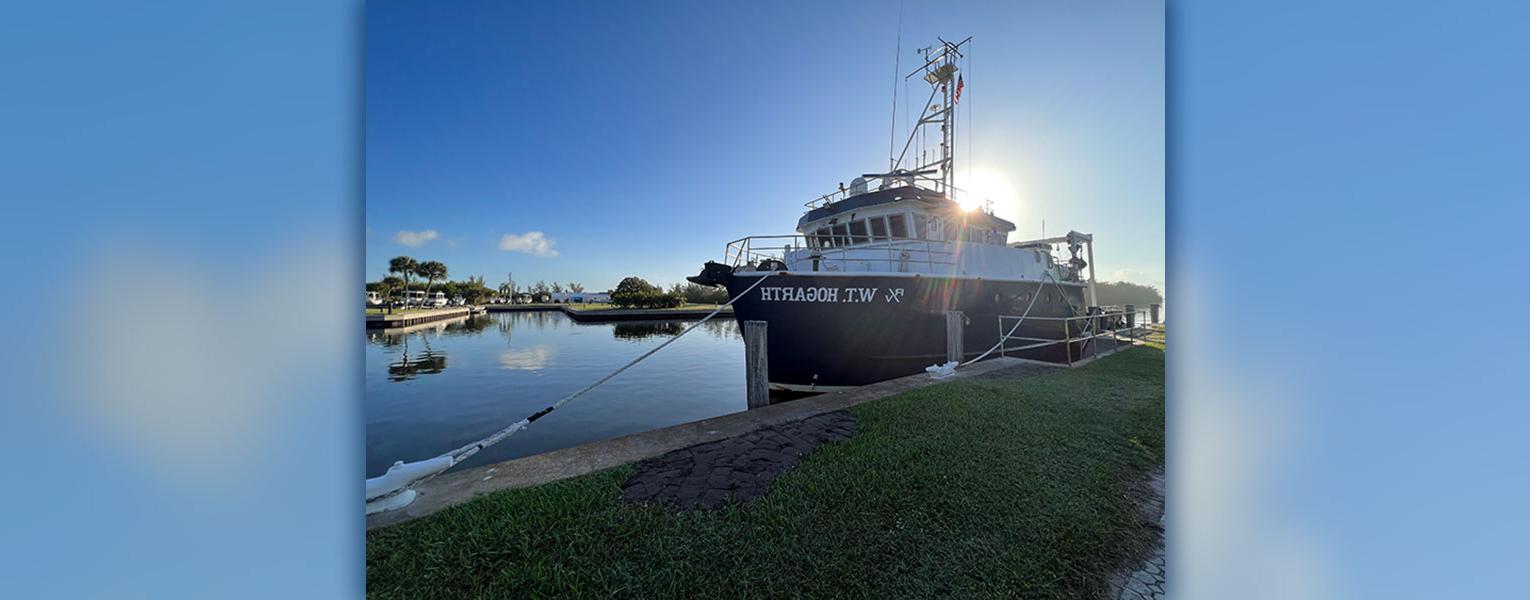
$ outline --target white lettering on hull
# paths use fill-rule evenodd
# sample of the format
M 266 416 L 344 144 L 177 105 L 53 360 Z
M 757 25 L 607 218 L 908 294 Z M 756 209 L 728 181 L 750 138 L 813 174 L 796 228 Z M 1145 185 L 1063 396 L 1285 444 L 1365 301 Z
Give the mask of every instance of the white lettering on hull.
M 767 302 L 857 303 L 869 303 L 880 299 L 886 303 L 900 302 L 904 293 L 904 288 L 892 288 L 885 290 L 885 294 L 879 296 L 880 288 L 791 287 L 769 287 L 761 286 L 759 300 Z

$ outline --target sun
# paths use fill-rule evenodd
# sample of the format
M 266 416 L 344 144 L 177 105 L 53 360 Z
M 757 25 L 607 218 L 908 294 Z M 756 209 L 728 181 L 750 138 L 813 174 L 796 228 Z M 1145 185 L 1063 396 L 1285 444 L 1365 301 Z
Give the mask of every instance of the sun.
M 964 211 L 972 211 L 991 201 L 995 212 L 1010 212 L 1018 205 L 1019 197 L 1015 187 L 1004 174 L 996 170 L 981 167 L 972 169 L 970 178 L 962 178 L 960 172 L 956 185 L 958 192 L 955 199 Z

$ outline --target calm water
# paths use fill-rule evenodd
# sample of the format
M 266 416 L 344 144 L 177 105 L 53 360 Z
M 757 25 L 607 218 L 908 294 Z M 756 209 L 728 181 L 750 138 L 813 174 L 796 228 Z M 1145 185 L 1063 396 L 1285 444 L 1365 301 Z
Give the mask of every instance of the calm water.
M 367 477 L 379 476 L 396 460 L 412 461 L 432 457 L 472 442 L 525 417 L 606 374 L 682 331 L 687 322 L 577 324 L 560 312 L 497 313 L 426 325 L 399 333 L 367 331 L 365 349 L 365 389 Z M 720 319 L 708 322 L 655 355 L 459 466 L 465 468 L 744 410 L 746 406 L 742 340 L 735 321 Z

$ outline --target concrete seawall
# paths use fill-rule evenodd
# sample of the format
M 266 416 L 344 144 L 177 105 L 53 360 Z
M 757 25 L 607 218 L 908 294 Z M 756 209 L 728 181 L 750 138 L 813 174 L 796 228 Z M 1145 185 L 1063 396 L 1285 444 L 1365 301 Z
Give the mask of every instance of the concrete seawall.
M 366 315 L 366 328 L 370 329 L 379 328 L 399 328 L 459 317 L 468 316 L 472 312 L 472 307 L 453 307 L 431 310 L 403 312 L 392 314 Z

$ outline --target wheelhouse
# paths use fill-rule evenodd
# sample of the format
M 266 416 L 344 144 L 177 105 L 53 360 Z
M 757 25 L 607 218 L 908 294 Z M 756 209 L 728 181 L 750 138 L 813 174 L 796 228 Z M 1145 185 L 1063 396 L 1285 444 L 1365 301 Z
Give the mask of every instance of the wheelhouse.
M 801 218 L 797 230 L 805 239 L 807 248 L 821 250 L 853 247 L 902 240 L 972 243 L 1003 246 L 1016 226 L 983 210 L 966 210 L 940 193 L 915 186 L 908 185 L 852 195 L 843 200 L 814 208 Z

